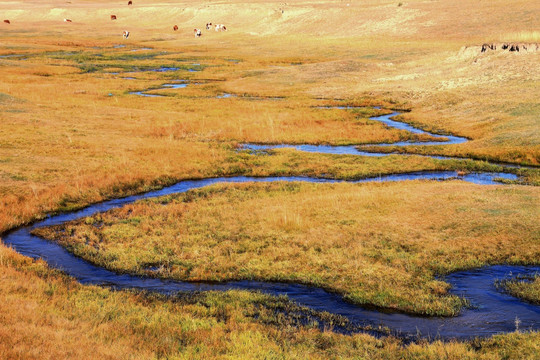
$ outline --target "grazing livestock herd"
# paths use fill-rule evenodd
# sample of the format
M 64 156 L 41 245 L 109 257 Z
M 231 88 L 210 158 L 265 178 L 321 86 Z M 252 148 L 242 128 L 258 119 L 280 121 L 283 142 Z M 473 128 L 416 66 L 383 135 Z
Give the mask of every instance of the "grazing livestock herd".
M 222 24 L 215 24 L 214 28 L 216 32 L 225 31 L 227 31 L 227 28 Z M 201 37 L 202 35 L 202 33 L 200 29 L 196 28 L 194 30 L 194 36 L 197 37 Z M 207 23 L 206 26 L 206 30 L 211 30 L 213 26 L 212 23 Z
M 223 24 L 217 24 L 213 25 L 211 22 L 206 24 L 206 30 L 210 30 L 214 28 L 216 32 L 228 31 L 225 25 Z M 202 33 L 200 29 L 196 28 L 194 30 L 194 36 L 197 37 L 201 37 Z M 122 34 L 123 39 L 127 39 L 129 36 L 130 32 L 126 30 L 124 30 Z M 110 15 L 110 20 L 117 20 L 117 16 L 113 14 Z M 7 24 L 11 24 L 11 20 L 6 19 L 2 21 Z M 72 21 L 71 19 L 65 18 L 62 21 L 71 23 Z M 173 30 L 174 31 L 178 31 L 179 29 L 178 25 L 174 25 Z M 128 6 L 129 6 L 133 5 L 133 1 L 128 1 Z
M 222 24 L 215 24 L 215 28 L 214 26 L 216 32 L 223 31 L 227 31 L 226 27 Z M 206 30 L 211 30 L 213 25 L 211 22 L 206 24 Z

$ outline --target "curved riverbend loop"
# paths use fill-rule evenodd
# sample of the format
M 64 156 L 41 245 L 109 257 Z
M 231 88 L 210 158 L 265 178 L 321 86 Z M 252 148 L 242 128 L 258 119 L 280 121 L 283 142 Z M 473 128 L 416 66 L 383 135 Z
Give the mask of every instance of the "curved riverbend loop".
M 116 273 L 96 266 L 75 256 L 59 245 L 31 235 L 31 231 L 38 227 L 55 225 L 126 205 L 140 199 L 148 198 L 186 191 L 218 183 L 293 181 L 303 181 L 321 183 L 338 181 L 295 177 L 274 177 L 264 178 L 234 177 L 184 181 L 160 190 L 120 199 L 116 199 L 94 205 L 76 212 L 53 216 L 32 225 L 24 227 L 7 234 L 3 241 L 21 254 L 34 258 L 42 258 L 55 268 L 61 269 L 84 284 L 108 285 L 118 289 L 134 288 L 165 293 L 171 293 L 179 291 L 244 289 L 261 291 L 275 295 L 286 294 L 292 300 L 318 311 L 326 311 L 345 316 L 354 324 L 376 326 L 380 325 L 390 328 L 395 334 L 407 338 L 412 338 L 416 336 L 447 339 L 452 338 L 464 339 L 479 336 L 486 336 L 515 330 L 515 319 L 519 318 L 521 322 L 521 329 L 540 329 L 540 307 L 523 302 L 518 299 L 497 290 L 494 284 L 495 279 L 503 277 L 510 272 L 514 275 L 527 275 L 540 271 L 540 267 L 502 266 L 492 266 L 476 270 L 454 273 L 445 278 L 452 286 L 452 293 L 467 298 L 475 308 L 465 309 L 459 316 L 452 318 L 422 317 L 398 313 L 386 313 L 375 310 L 371 310 L 348 303 L 339 295 L 320 289 L 302 285 L 253 281 L 238 281 L 215 284 L 185 282 L 141 277 Z M 416 173 L 361 180 L 356 182 L 381 181 L 395 181 L 428 177 L 429 173 Z M 494 184 L 493 180 L 488 178 L 472 179 L 475 183 Z M 431 178 L 436 179 L 442 174 L 433 173 Z
M 101 268 L 75 256 L 58 244 L 44 240 L 31 234 L 32 230 L 39 227 L 55 225 L 126 205 L 138 200 L 182 192 L 219 183 L 298 181 L 318 183 L 332 183 L 340 180 L 299 177 L 268 177 L 264 178 L 242 177 L 230 177 L 183 181 L 163 189 L 142 194 L 95 204 L 79 211 L 51 216 L 39 222 L 15 230 L 5 234 L 4 243 L 24 255 L 34 258 L 42 258 L 51 266 L 62 270 L 84 284 L 94 284 L 108 286 L 118 289 L 133 288 L 164 293 L 173 293 L 178 291 L 243 289 L 256 290 L 275 295 L 286 294 L 291 300 L 315 310 L 328 312 L 345 316 L 354 324 L 389 327 L 395 335 L 410 339 L 418 337 L 448 339 L 452 338 L 461 339 L 491 335 L 515 330 L 515 319 L 520 319 L 520 329 L 540 330 L 540 307 L 523 302 L 496 289 L 494 281 L 510 273 L 514 275 L 528 275 L 540 271 L 540 266 L 492 266 L 470 271 L 453 273 L 444 279 L 452 285 L 452 293 L 467 298 L 473 307 L 462 311 L 460 315 L 452 318 L 424 317 L 398 313 L 389 313 L 361 307 L 348 303 L 339 295 L 317 288 L 295 284 L 262 282 L 258 281 L 234 281 L 222 283 L 195 283 L 142 277 L 117 273 Z M 389 175 L 375 178 L 351 181 L 357 183 L 423 179 L 440 180 L 455 178 L 455 171 L 439 171 Z M 292 146 L 302 151 L 373 156 L 386 156 L 387 154 L 364 153 L 353 147 L 339 147 L 304 145 Z M 471 173 L 459 178 L 465 181 L 484 185 L 497 184 L 496 178 L 517 179 L 516 175 L 504 173 Z M 255 150 L 283 147 L 287 145 L 267 146 L 247 144 L 244 148 Z M 379 121 L 388 120 L 387 125 L 394 126 L 389 118 L 396 113 L 372 119 Z M 450 140 L 445 144 L 464 142 L 464 138 L 444 136 Z M 410 124 L 402 127 L 409 130 Z
M 314 145 L 304 144 L 300 145 L 288 144 L 268 145 L 264 144 L 242 144 L 239 148 L 247 150 L 262 151 L 280 148 L 293 148 L 299 151 L 315 153 L 364 156 L 373 157 L 383 157 L 393 155 L 412 155 L 431 158 L 441 160 L 465 160 L 466 158 L 432 155 L 425 155 L 409 153 L 384 153 L 373 151 L 365 151 L 359 150 L 357 145 L 342 146 L 322 145 Z M 370 120 L 381 122 L 392 128 L 408 131 L 415 134 L 428 135 L 434 138 L 442 139 L 439 141 L 431 141 L 419 142 L 407 141 L 391 143 L 371 144 L 365 144 L 364 147 L 373 146 L 398 146 L 402 147 L 411 146 L 423 146 L 446 145 L 462 144 L 468 141 L 466 138 L 452 135 L 439 135 L 416 128 L 409 124 L 391 119 L 401 113 L 396 112 L 379 116 L 371 117 Z M 341 107 L 320 107 L 323 109 L 333 109 L 352 110 L 357 107 Z M 510 168 L 519 168 L 519 165 L 511 164 L 493 163 L 500 166 Z

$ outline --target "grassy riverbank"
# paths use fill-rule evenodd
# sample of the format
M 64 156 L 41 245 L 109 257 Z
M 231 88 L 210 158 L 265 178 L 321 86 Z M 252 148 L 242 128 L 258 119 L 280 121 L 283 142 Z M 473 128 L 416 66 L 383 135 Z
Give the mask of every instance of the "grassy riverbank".
M 339 358 L 394 359 L 533 359 L 538 352 L 539 333 L 515 333 L 467 343 L 439 342 L 403 346 L 398 340 L 392 338 L 376 339 L 371 336 L 360 334 L 348 336 L 306 328 L 291 327 L 293 320 L 277 315 L 273 310 L 279 302 L 264 295 L 238 291 L 223 293 L 213 293 L 168 299 L 129 292 L 113 292 L 104 288 L 83 286 L 55 271 L 51 271 L 43 262 L 34 262 L 0 246 L 0 316 L 3 320 L 1 329 L 0 357 L 12 359 L 51 359 L 66 358 L 89 359 L 138 359 L 159 358 L 200 359 L 239 358 L 274 358 L 317 359 Z
M 532 277 L 524 278 L 517 278 L 506 280 L 502 280 L 496 283 L 498 287 L 512 295 L 525 300 L 534 304 L 540 304 L 540 276 L 537 275 Z
M 376 113 L 372 106 L 410 111 L 401 118 L 423 129 L 468 137 L 471 141 L 458 145 L 412 149 L 416 151 L 539 166 L 538 95 L 540 64 L 538 53 L 501 51 L 500 42 L 540 43 L 535 14 L 540 12 L 538 1 L 518 0 L 509 7 L 505 0 L 448 2 L 412 0 L 407 2 L 271 1 L 184 2 L 164 0 L 158 3 L 94 1 L 0 1 L 0 12 L 11 24 L 0 22 L 0 233 L 58 211 L 67 211 L 105 200 L 161 187 L 183 179 L 240 175 L 300 175 L 348 179 L 422 170 L 502 170 L 482 161 L 439 161 L 415 156 L 375 158 L 300 153 L 286 148 L 256 156 L 237 151 L 236 145 L 246 142 L 267 143 L 362 144 L 414 139 L 418 137 L 367 119 Z M 289 327 L 286 321 L 272 325 L 272 316 L 253 316 L 258 305 L 275 301 L 249 293 L 212 294 L 195 304 L 85 287 L 0 245 L 0 358 L 256 358 L 319 358 L 534 359 L 538 357 L 538 333 L 514 333 L 474 342 L 401 345 L 394 339 L 377 340 L 367 335 L 345 336 Z M 444 235 L 460 229 L 490 245 L 484 255 L 474 241 L 464 242 L 450 257 L 456 264 L 417 270 L 408 254 L 419 254 L 408 236 L 373 248 L 371 258 L 378 268 L 396 270 L 397 280 L 412 283 L 412 292 L 455 305 L 444 295 L 445 285 L 433 280 L 432 274 L 474 265 L 470 254 L 480 254 L 477 262 L 524 261 L 537 247 L 537 243 L 522 251 L 525 240 L 509 243 L 514 236 L 490 219 L 515 224 L 518 234 L 530 235 L 518 225 L 538 213 L 537 207 L 525 215 L 519 208 L 537 196 L 537 190 L 514 185 L 500 190 L 446 183 L 430 184 L 435 194 L 445 195 L 455 213 L 468 213 L 443 188 L 464 186 L 491 206 L 488 194 L 499 191 L 517 192 L 494 197 L 505 201 L 486 209 L 474 227 L 471 218 L 447 229 L 425 229 L 445 253 Z M 176 79 L 190 82 L 185 89 L 150 90 L 166 97 L 144 98 L 128 93 L 161 86 Z M 326 270 L 324 280 L 305 273 L 298 279 L 320 284 L 341 284 L 344 280 Z M 227 25 L 228 32 L 203 31 L 202 38 L 194 38 L 192 30 L 210 21 Z M 527 184 L 539 185 L 539 170 L 519 170 Z M 364 107 L 353 111 L 321 109 L 317 106 L 350 104 Z M 294 210 L 282 224 L 298 236 Z M 356 297 L 358 301 L 396 304 L 389 294 L 380 299 Z M 497 51 L 481 53 L 479 46 L 486 42 L 500 44 Z M 265 198 L 263 189 L 254 187 L 254 196 Z M 178 69 L 165 72 L 150 71 L 164 66 Z M 123 29 L 132 32 L 128 40 L 121 39 Z M 223 188 L 224 193 L 234 195 L 243 191 Z M 208 201 L 197 197 L 193 209 Z M 489 233 L 504 246 L 488 241 Z M 315 221 L 301 216 L 300 225 Z M 268 189 L 279 198 L 286 192 Z M 346 222 L 338 225 L 346 229 L 355 224 Z M 410 265 L 413 272 L 404 271 L 403 264 Z M 386 218 L 381 213 L 373 222 Z M 279 276 L 298 275 L 293 271 Z
M 244 279 L 299 282 L 326 288 L 340 293 L 352 302 L 429 315 L 456 315 L 463 303 L 455 296 L 447 296 L 448 285 L 434 277 L 456 270 L 498 263 L 536 263 L 540 253 L 536 212 L 540 194 L 537 188 L 486 188 L 458 182 L 449 182 L 441 187 L 439 183 L 420 181 L 380 184 L 300 184 L 296 183 L 221 185 L 136 203 L 120 209 L 50 228 L 36 229 L 36 234 L 59 242 L 77 255 L 103 266 L 117 271 L 194 281 L 204 280 L 217 281 Z

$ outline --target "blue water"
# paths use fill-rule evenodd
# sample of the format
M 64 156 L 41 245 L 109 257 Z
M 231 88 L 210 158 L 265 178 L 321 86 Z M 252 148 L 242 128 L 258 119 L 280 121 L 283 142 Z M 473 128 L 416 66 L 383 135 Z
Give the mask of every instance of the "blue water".
M 239 148 L 245 150 L 252 150 L 254 153 L 264 151 L 281 148 L 293 148 L 299 151 L 314 153 L 345 155 L 354 155 L 372 157 L 382 157 L 394 155 L 407 156 L 411 155 L 436 159 L 441 160 L 463 160 L 468 158 L 437 155 L 425 155 L 410 153 L 385 153 L 373 151 L 364 151 L 359 149 L 357 145 L 334 146 L 330 145 L 292 144 L 253 144 L 241 144 Z M 400 114 L 395 112 L 387 115 L 372 117 L 369 120 L 381 122 L 391 127 L 412 132 L 418 134 L 424 134 L 441 139 L 441 141 L 430 141 L 420 142 L 406 141 L 393 143 L 371 144 L 364 144 L 365 147 L 374 146 L 394 146 L 403 147 L 417 145 L 415 146 L 451 145 L 464 143 L 468 141 L 466 138 L 452 135 L 443 135 L 435 134 L 416 128 L 411 125 L 390 119 Z M 523 166 L 515 164 L 489 162 L 506 168 L 534 168 L 531 166 Z M 325 109 L 341 109 L 346 110 L 355 109 L 359 107 L 324 106 L 318 108 Z
M 23 54 L 9 54 L 7 55 L 0 55 L 0 58 L 17 58 L 27 56 Z
M 165 72 L 176 71 L 180 69 L 176 67 L 161 67 L 159 68 L 146 70 L 144 71 L 159 72 Z
M 142 91 L 136 91 L 128 93 L 130 94 L 137 95 L 145 97 L 166 97 L 163 95 L 153 94 L 149 94 Z
M 236 97 L 236 95 L 228 93 L 226 93 L 216 96 L 216 98 L 221 99 L 227 98 Z
M 274 149 L 279 148 L 293 148 L 299 151 L 315 153 L 335 154 L 346 155 L 356 155 L 374 157 L 381 157 L 395 155 L 395 153 L 384 153 L 368 151 L 363 151 L 358 149 L 357 145 L 341 146 L 300 144 L 302 145 L 288 144 L 267 145 L 253 144 L 241 144 L 242 149 L 257 151 Z M 435 145 L 445 145 L 460 144 L 468 141 L 466 138 L 452 135 L 441 135 L 435 134 L 416 128 L 409 124 L 390 119 L 400 114 L 395 112 L 387 115 L 372 117 L 369 120 L 381 122 L 390 127 L 411 132 L 417 134 L 425 134 L 442 140 L 440 141 L 418 142 L 408 141 L 392 143 L 370 144 L 364 146 L 372 145 L 377 146 L 401 146 L 422 145 L 426 146 Z M 424 155 L 415 155 L 439 159 L 460 159 L 456 157 Z M 357 107 L 319 107 L 323 109 L 354 109 Z M 401 155 L 411 155 L 409 154 L 398 154 Z
M 51 266 L 62 270 L 85 284 L 97 284 L 119 289 L 134 288 L 171 294 L 179 291 L 240 289 L 257 290 L 274 295 L 286 294 L 293 301 L 316 310 L 328 312 L 345 316 L 354 324 L 376 326 L 380 325 L 390 328 L 393 334 L 408 339 L 417 338 L 466 339 L 481 336 L 488 336 L 515 330 L 516 317 L 521 321 L 520 329 L 540 330 L 540 308 L 498 291 L 494 285 L 494 280 L 509 275 L 529 275 L 540 271 L 540 266 L 512 266 L 500 265 L 453 273 L 444 279 L 452 285 L 452 292 L 469 300 L 474 308 L 464 309 L 460 315 L 452 318 L 426 317 L 379 311 L 347 303 L 340 295 L 304 285 L 253 281 L 234 281 L 222 283 L 195 283 L 142 277 L 116 273 L 96 266 L 71 254 L 61 246 L 34 236 L 29 232 L 38 227 L 56 225 L 129 204 L 137 200 L 182 192 L 219 183 L 268 182 L 283 181 L 322 183 L 334 183 L 342 180 L 299 177 L 231 177 L 183 181 L 168 187 L 147 193 L 99 203 L 78 211 L 48 217 L 44 220 L 8 233 L 4 237 L 4 243 L 24 255 L 45 260 Z M 285 147 L 292 147 L 300 151 L 335 154 L 370 156 L 388 156 L 388 154 L 359 151 L 355 146 L 294 145 L 267 145 L 245 144 L 241 148 L 256 151 Z M 396 113 L 370 118 L 392 127 L 418 134 L 427 134 L 441 139 L 441 142 L 404 142 L 391 144 L 399 146 L 420 145 L 444 145 L 465 143 L 467 139 L 458 136 L 433 134 L 391 119 Z M 458 177 L 455 171 L 430 171 L 387 175 L 374 178 L 350 181 L 354 183 L 416 180 L 444 180 Z M 516 180 L 516 175 L 505 173 L 469 173 L 458 178 L 464 181 L 484 185 L 498 184 L 497 179 Z M 162 89 L 187 87 L 187 82 L 163 84 Z M 163 95 L 147 94 L 143 91 L 131 92 L 139 96 L 158 97 Z M 161 71 L 173 71 L 177 68 L 165 68 Z M 444 159 L 449 157 L 433 157 Z
M 148 91 L 155 90 L 174 89 L 178 89 L 185 88 L 190 84 L 185 80 L 177 80 L 176 82 L 172 83 L 166 83 L 161 85 L 161 87 L 157 88 L 130 92 L 129 94 L 142 96 L 145 97 L 165 97 L 164 95 L 154 94 L 150 94 L 146 92 Z
M 165 89 L 168 88 L 173 89 L 177 89 L 184 88 L 188 86 L 188 83 L 184 82 L 180 82 L 182 83 L 171 83 L 163 84 L 161 89 Z
M 460 315 L 452 318 L 432 317 L 425 317 L 396 313 L 383 312 L 351 304 L 343 300 L 341 296 L 321 289 L 303 285 L 254 281 L 234 281 L 223 283 L 195 283 L 142 277 L 117 273 L 101 268 L 73 255 L 59 245 L 31 235 L 32 230 L 39 227 L 57 225 L 97 213 L 120 207 L 138 200 L 148 198 L 183 192 L 219 183 L 265 182 L 285 181 L 323 183 L 334 183 L 340 180 L 299 177 L 268 177 L 264 178 L 242 177 L 232 177 L 182 181 L 169 187 L 147 193 L 99 203 L 78 211 L 52 216 L 32 225 L 20 228 L 5 235 L 4 243 L 24 255 L 34 258 L 42 258 L 51 266 L 62 270 L 84 284 L 93 284 L 110 286 L 116 289 L 134 288 L 171 294 L 178 291 L 243 289 L 260 291 L 274 295 L 287 295 L 291 300 L 319 311 L 324 311 L 345 316 L 354 324 L 363 325 L 384 326 L 390 328 L 395 335 L 409 339 L 419 337 L 425 338 L 460 339 L 491 335 L 514 330 L 516 316 L 521 322 L 520 329 L 540 329 L 540 307 L 529 304 L 499 291 L 494 287 L 494 280 L 509 275 L 529 275 L 540 271 L 540 266 L 510 266 L 500 265 L 453 273 L 445 278 L 452 286 L 452 293 L 464 297 L 470 301 L 474 308 L 464 309 Z M 456 175 L 452 172 L 421 172 L 391 175 L 354 181 L 356 183 L 379 181 L 399 181 L 415 179 L 443 179 Z M 482 184 L 494 184 L 493 178 L 506 174 L 468 174 L 463 180 Z

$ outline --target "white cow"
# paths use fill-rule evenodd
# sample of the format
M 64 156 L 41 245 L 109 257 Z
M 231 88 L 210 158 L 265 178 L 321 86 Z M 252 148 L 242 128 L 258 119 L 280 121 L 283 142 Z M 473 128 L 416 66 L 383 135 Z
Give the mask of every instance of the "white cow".
M 130 33 L 129 31 L 125 30 L 123 32 L 123 38 L 126 39 L 129 37 Z
M 215 26 L 215 30 L 216 32 L 223 31 L 227 31 L 226 27 L 222 24 L 216 24 Z
M 194 36 L 196 37 L 200 37 L 202 34 L 200 29 L 195 28 L 194 31 Z

